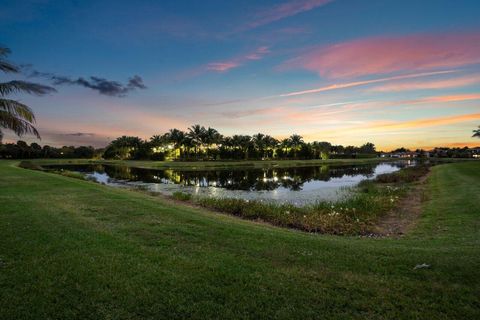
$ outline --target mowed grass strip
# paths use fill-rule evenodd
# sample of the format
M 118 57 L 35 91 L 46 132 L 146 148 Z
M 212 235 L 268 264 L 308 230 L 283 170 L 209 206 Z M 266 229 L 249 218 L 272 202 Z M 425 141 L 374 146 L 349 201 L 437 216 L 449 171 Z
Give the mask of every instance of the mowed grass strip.
M 167 203 L 157 198 L 133 191 L 116 189 L 89 182 L 48 173 L 17 168 L 14 162 L 0 161 L 0 319 L 126 319 L 191 318 L 321 318 L 418 319 L 476 318 L 480 316 L 480 248 L 479 244 L 480 188 L 480 162 L 448 164 L 434 167 L 428 181 L 427 198 L 420 221 L 410 235 L 402 239 L 371 239 L 310 234 L 273 227 L 185 206 Z M 414 270 L 414 266 L 426 262 L 431 268 Z
M 331 159 L 325 160 L 319 159 L 297 160 L 226 160 L 204 161 L 162 161 L 140 160 L 108 160 L 86 159 L 26 159 L 25 162 L 39 166 L 44 165 L 67 164 L 98 164 L 126 166 L 139 168 L 156 169 L 196 170 L 223 169 L 227 170 L 234 169 L 238 169 L 242 170 L 246 169 L 263 168 L 281 168 L 300 167 L 324 165 L 342 165 L 365 164 L 373 164 L 383 162 L 387 162 L 398 161 L 398 159 L 390 158 L 378 158 L 343 159 Z

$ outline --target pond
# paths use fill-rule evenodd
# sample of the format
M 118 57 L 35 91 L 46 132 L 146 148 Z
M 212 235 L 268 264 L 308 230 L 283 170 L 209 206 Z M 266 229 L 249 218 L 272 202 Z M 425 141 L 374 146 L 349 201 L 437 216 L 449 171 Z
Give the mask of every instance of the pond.
M 325 165 L 283 168 L 219 169 L 199 170 L 159 169 L 148 169 L 114 165 L 61 165 L 43 166 L 47 169 L 66 170 L 83 173 L 87 178 L 112 186 L 140 188 L 152 192 L 170 195 L 178 191 L 200 196 L 224 197 L 283 202 L 301 205 L 323 200 L 334 201 L 349 194 L 349 189 L 365 179 L 373 179 L 380 174 L 394 172 L 408 166 L 415 165 L 410 161 L 397 161 L 395 162 L 345 165 Z

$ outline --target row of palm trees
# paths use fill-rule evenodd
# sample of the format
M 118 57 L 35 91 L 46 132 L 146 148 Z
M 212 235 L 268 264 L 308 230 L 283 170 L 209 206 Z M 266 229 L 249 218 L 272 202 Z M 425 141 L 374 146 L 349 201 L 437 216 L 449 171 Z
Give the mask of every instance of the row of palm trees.
M 178 151 L 179 158 L 182 158 L 185 153 L 192 150 L 196 158 L 203 157 L 211 160 L 221 150 L 240 151 L 245 159 L 249 159 L 249 151 L 255 151 L 257 157 L 265 159 L 273 157 L 274 150 L 278 148 L 282 148 L 286 154 L 290 149 L 294 153 L 294 157 L 297 158 L 297 152 L 304 143 L 303 138 L 296 134 L 291 135 L 290 137 L 282 140 L 278 140 L 270 135 L 259 133 L 252 136 L 248 135 L 242 135 L 224 136 L 215 129 L 210 127 L 205 127 L 197 124 L 188 128 L 187 132 L 176 129 L 172 129 L 162 135 L 155 135 L 150 140 L 151 145 L 158 151 L 164 151 L 169 148 Z
M 171 129 L 166 134 L 152 136 L 149 141 L 143 141 L 139 138 L 123 136 L 112 141 L 105 151 L 105 158 L 150 158 L 157 159 L 168 158 L 185 160 L 186 159 L 206 160 L 223 159 L 245 159 L 300 158 L 328 158 L 330 153 L 341 153 L 345 151 L 352 153 L 375 153 L 375 146 L 369 142 L 360 148 L 354 147 L 333 146 L 327 142 L 319 142 L 305 143 L 302 136 L 294 134 L 287 138 L 279 140 L 267 134 L 259 133 L 252 135 L 240 135 L 224 136 L 215 129 L 210 127 L 206 127 L 196 124 L 183 131 L 176 129 Z

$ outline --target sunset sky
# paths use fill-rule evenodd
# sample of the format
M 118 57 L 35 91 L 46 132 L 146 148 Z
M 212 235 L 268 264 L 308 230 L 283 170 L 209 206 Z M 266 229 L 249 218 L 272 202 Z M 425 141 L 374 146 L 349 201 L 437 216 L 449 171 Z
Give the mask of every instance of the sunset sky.
M 388 150 L 395 147 L 428 148 L 436 146 L 477 146 L 480 142 L 471 137 L 473 129 L 480 125 L 480 1 L 450 0 L 384 0 L 178 1 L 17 1 L 3 0 L 0 11 L 0 43 L 12 50 L 10 60 L 22 66 L 22 75 L 0 77 L 0 81 L 18 78 L 54 86 L 58 92 L 44 97 L 16 96 L 34 109 L 42 139 L 40 144 L 105 146 L 110 140 L 122 135 L 133 135 L 148 138 L 174 127 L 184 130 L 194 123 L 214 127 L 224 135 L 266 133 L 281 138 L 297 132 L 307 141 L 320 140 L 345 145 L 360 145 L 368 141 L 375 143 L 378 149 Z M 18 139 L 7 131 L 6 141 Z

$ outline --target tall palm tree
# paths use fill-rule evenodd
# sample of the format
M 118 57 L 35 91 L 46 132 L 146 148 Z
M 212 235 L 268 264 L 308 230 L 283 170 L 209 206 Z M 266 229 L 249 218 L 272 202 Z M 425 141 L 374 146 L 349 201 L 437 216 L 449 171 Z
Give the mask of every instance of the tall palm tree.
M 247 135 L 233 135 L 231 138 L 231 142 L 233 147 L 238 150 L 240 150 L 243 154 L 245 160 L 248 159 L 248 150 L 252 143 L 251 141 L 251 137 Z
M 289 140 L 290 146 L 293 150 L 295 160 L 297 157 L 297 152 L 300 147 L 300 146 L 304 144 L 303 137 L 297 134 L 294 134 L 289 137 Z
M 169 135 L 169 141 L 174 144 L 175 149 L 179 149 L 179 157 L 182 158 L 184 152 L 183 151 L 185 147 L 185 134 L 183 131 L 176 129 L 170 129 L 168 133 Z
M 252 143 L 251 141 L 251 137 L 248 135 L 240 135 L 240 139 L 239 140 L 241 149 L 243 150 L 244 154 L 245 160 L 248 160 L 249 154 L 249 149 Z
M 288 158 L 288 149 L 291 145 L 290 139 L 289 138 L 285 138 L 281 140 L 279 144 L 283 152 L 283 156 L 284 158 Z
M 474 130 L 473 131 L 474 134 L 471 136 L 474 137 L 480 138 L 480 126 L 478 126 L 478 129 Z
M 206 146 L 207 156 L 207 158 L 210 158 L 211 153 L 211 149 L 217 149 L 223 138 L 223 137 L 216 129 L 209 127 L 208 127 L 204 133 L 204 137 L 203 142 Z
M 17 136 L 22 136 L 26 134 L 32 134 L 39 138 L 40 138 L 40 134 L 34 126 L 35 122 L 35 117 L 33 111 L 26 105 L 14 100 L 6 98 L 9 94 L 16 93 L 25 93 L 38 95 L 42 95 L 56 91 L 53 88 L 38 84 L 17 80 L 13 80 L 4 83 L 0 83 L 0 143 L 2 142 L 3 136 L 2 128 L 5 129 L 12 130 Z M 12 52 L 8 48 L 0 47 L 0 71 L 7 73 L 20 73 L 20 68 L 4 59 Z
M 267 150 L 266 155 L 267 159 L 270 155 L 273 157 L 275 156 L 275 150 L 277 147 L 279 143 L 279 141 L 271 136 L 270 135 L 266 135 L 264 138 L 264 141 L 266 152 Z
M 261 133 L 258 133 L 252 136 L 252 142 L 255 149 L 261 156 L 263 158 L 265 158 L 265 146 L 266 148 L 265 139 L 265 135 Z
M 194 150 L 196 158 L 198 158 L 198 149 L 203 145 L 205 138 L 205 134 L 206 130 L 205 127 L 201 126 L 197 124 L 190 127 L 187 134 L 191 141 L 194 147 Z

